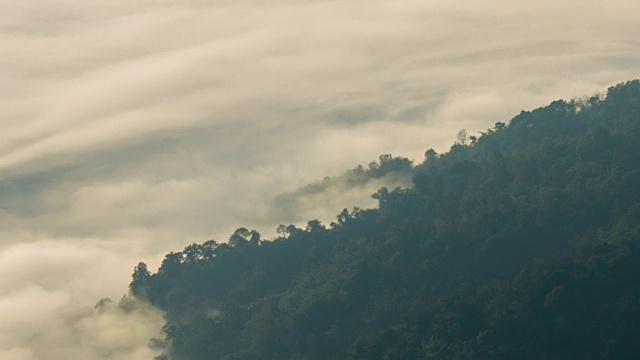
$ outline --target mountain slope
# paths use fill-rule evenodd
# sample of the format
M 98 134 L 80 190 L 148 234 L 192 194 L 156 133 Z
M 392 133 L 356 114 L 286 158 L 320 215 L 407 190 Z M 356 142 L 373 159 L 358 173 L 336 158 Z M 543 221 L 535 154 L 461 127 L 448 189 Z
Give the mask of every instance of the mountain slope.
M 479 137 L 463 137 L 444 155 L 427 150 L 425 162 L 415 167 L 413 188 L 380 189 L 373 197 L 379 201 L 379 209 L 343 211 L 328 228 L 313 220 L 303 229 L 290 226 L 279 227 L 280 237 L 263 241 L 257 232 L 239 228 L 226 243 L 209 242 L 191 245 L 181 252 L 168 254 L 157 273 L 151 274 L 142 262 L 134 271 L 131 293 L 166 311 L 166 354 L 160 357 L 178 360 L 238 359 L 632 359 L 638 352 L 640 313 L 640 176 L 640 81 L 633 81 L 610 88 L 604 98 L 594 97 L 584 101 L 560 101 L 517 116 L 507 125 L 500 122 Z

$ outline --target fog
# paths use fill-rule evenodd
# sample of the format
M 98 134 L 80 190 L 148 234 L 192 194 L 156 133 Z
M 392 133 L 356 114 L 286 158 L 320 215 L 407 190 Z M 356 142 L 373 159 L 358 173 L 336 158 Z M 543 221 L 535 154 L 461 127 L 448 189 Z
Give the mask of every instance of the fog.
M 224 241 L 240 225 L 271 235 L 279 223 L 295 223 L 317 218 L 327 222 L 344 207 L 375 205 L 368 196 L 385 181 L 355 188 L 336 187 L 321 194 L 300 197 L 296 212 L 274 208 L 276 196 L 390 153 L 422 162 L 425 149 L 447 150 L 462 127 L 473 133 L 559 98 L 568 99 L 606 90 L 608 86 L 640 76 L 640 29 L 636 22 L 640 4 L 629 1 L 505 1 L 290 1 L 167 1 L 30 1 L 4 0 L 0 6 L 0 266 L 0 359 L 151 359 L 155 350 L 148 346 L 150 337 L 158 337 L 162 322 L 159 312 L 124 297 L 134 265 L 145 260 L 154 270 L 167 252 L 210 239 Z M 96 308 L 94 304 L 106 297 L 114 300 Z

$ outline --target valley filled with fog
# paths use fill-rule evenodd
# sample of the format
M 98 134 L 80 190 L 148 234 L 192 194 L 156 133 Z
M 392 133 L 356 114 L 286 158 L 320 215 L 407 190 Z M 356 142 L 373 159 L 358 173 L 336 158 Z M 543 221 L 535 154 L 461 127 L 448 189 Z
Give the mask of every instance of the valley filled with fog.
M 211 238 L 224 243 L 238 226 L 259 230 L 265 238 L 274 237 L 279 224 L 303 224 L 314 218 L 329 224 L 343 208 L 377 206 L 370 195 L 382 186 L 409 186 L 410 178 L 384 177 L 353 188 L 337 180 L 316 193 L 304 192 L 304 187 L 391 154 L 422 162 L 426 148 L 447 151 L 461 128 L 472 134 L 557 99 L 589 96 L 619 82 L 639 77 L 640 45 L 636 14 L 640 6 L 628 1 L 528 1 L 517 5 L 503 0 L 485 2 L 405 1 L 188 1 L 86 2 L 63 0 L 57 2 L 9 0 L 0 5 L 0 269 L 0 359 L 13 360 L 84 359 L 151 359 L 157 353 L 148 339 L 159 336 L 163 322 L 160 311 L 125 297 L 134 267 L 143 260 L 155 271 L 165 254 Z

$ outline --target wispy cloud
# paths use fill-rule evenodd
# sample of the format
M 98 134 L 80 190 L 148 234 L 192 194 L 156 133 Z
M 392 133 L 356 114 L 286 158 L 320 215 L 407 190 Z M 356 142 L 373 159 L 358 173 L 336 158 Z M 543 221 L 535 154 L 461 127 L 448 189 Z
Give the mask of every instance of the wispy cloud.
M 273 196 L 377 158 L 378 154 L 391 153 L 421 161 L 425 148 L 447 149 L 461 127 L 473 132 L 507 120 L 524 108 L 539 107 L 557 98 L 581 96 L 640 75 L 640 45 L 636 14 L 640 6 L 627 1 L 526 1 L 516 4 L 504 0 L 447 2 L 443 1 L 193 1 L 139 1 L 131 2 L 62 0 L 57 2 L 8 0 L 0 4 L 0 265 L 1 272 L 0 314 L 5 321 L 0 329 L 0 359 L 47 359 L 43 345 L 69 358 L 102 359 L 103 343 L 118 342 L 118 334 L 108 335 L 116 321 L 141 320 L 129 313 L 95 314 L 92 305 L 103 296 L 117 298 L 124 294 L 131 269 L 141 259 L 157 265 L 164 252 L 214 237 L 222 241 L 239 225 L 269 233 L 275 225 L 271 205 Z M 301 215 L 316 218 L 330 217 L 334 207 L 367 204 L 369 189 L 334 189 L 319 197 L 305 197 Z M 116 355 L 133 359 L 149 358 L 144 342 Z M 91 310 L 72 321 L 68 316 L 83 305 Z M 43 335 L 55 325 L 64 334 L 58 338 Z

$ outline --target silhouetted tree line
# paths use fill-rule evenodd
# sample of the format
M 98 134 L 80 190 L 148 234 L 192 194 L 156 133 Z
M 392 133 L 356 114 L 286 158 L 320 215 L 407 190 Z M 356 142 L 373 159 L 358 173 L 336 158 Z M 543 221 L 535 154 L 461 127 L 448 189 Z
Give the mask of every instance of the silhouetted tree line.
M 314 219 L 304 228 L 281 225 L 278 238 L 265 240 L 255 230 L 238 229 L 227 243 L 208 242 L 188 246 L 183 251 L 168 254 L 157 272 L 152 274 L 143 262 L 136 267 L 131 285 L 132 293 L 167 312 L 164 333 L 168 351 L 158 359 L 190 360 L 244 359 L 636 359 L 640 353 L 640 81 L 632 81 L 609 88 L 606 95 L 571 101 L 560 100 L 533 111 L 523 111 L 508 124 L 500 122 L 476 136 L 461 132 L 448 154 L 427 150 L 424 162 L 414 167 L 414 187 L 379 190 L 374 196 L 380 208 L 345 210 L 327 227 Z M 405 160 L 395 162 L 405 168 Z

